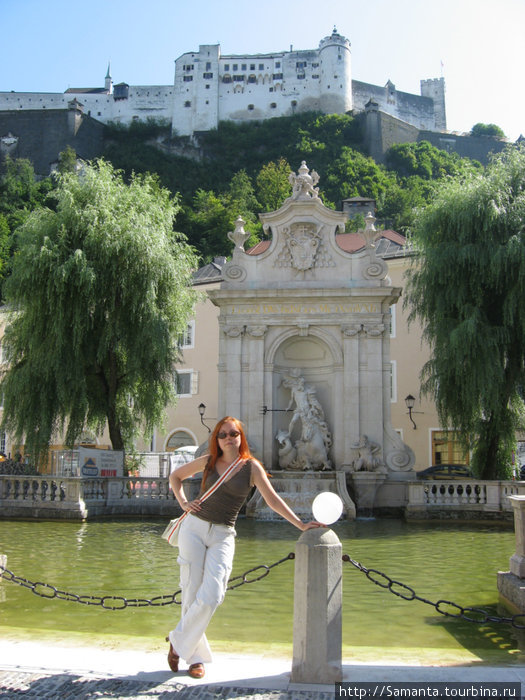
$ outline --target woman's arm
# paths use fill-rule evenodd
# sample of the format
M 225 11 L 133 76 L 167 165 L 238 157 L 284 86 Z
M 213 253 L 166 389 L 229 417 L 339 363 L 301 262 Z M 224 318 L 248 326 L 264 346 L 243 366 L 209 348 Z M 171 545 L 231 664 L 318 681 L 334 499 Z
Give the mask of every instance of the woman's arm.
M 291 509 L 285 502 L 276 492 L 270 482 L 262 465 L 255 460 L 252 460 L 253 468 L 253 483 L 258 489 L 266 503 L 269 507 L 299 529 L 303 531 L 316 527 L 321 527 L 322 525 L 316 521 L 305 523 L 297 517 Z
M 182 484 L 183 480 L 187 479 L 195 474 L 203 471 L 206 465 L 208 458 L 207 454 L 181 466 L 171 473 L 169 478 L 169 482 L 175 496 L 181 507 L 184 511 L 197 512 L 200 508 L 200 500 L 188 501 L 185 495 Z

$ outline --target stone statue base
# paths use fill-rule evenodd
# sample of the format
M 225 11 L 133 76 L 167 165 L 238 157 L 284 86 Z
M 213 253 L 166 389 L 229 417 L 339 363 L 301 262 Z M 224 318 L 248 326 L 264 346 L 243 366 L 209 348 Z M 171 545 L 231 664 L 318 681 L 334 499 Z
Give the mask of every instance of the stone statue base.
M 374 507 L 376 493 L 379 487 L 383 484 L 386 479 L 386 475 L 382 473 L 372 472 L 356 472 L 351 474 L 354 490 L 354 494 L 357 504 L 357 511 L 360 516 L 368 516 L 372 515 Z
M 347 493 L 340 493 L 338 474 L 345 474 L 334 471 L 307 471 L 301 472 L 280 470 L 271 472 L 271 483 L 275 490 L 298 516 L 304 520 L 313 520 L 312 503 L 315 497 L 320 493 L 328 491 L 340 495 L 344 504 L 344 513 L 346 518 L 355 519 L 355 507 Z M 257 490 L 246 506 L 246 516 L 258 520 L 281 520 L 280 516 L 268 507 L 259 492 Z

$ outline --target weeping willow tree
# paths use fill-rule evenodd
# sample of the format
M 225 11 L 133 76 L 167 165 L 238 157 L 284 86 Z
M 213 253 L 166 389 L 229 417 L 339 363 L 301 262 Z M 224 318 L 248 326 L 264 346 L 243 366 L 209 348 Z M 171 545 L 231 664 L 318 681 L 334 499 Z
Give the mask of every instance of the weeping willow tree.
M 422 389 L 434 397 L 442 425 L 457 428 L 467 448 L 472 448 L 472 467 L 479 478 L 494 479 L 508 477 L 517 431 L 522 425 L 525 378 L 525 149 L 510 148 L 491 161 L 483 174 L 453 179 L 440 187 L 433 203 L 420 214 L 414 233 L 414 243 L 418 254 L 414 265 L 408 273 L 407 297 L 405 302 L 410 308 L 409 320 L 419 319 L 431 349 L 431 357 L 422 370 Z
M 150 175 L 133 177 L 128 185 L 110 165 L 102 161 L 85 167 L 80 176 L 67 172 L 59 176 L 55 193 L 56 210 L 44 208 L 34 211 L 17 233 L 19 248 L 5 289 L 11 314 L 2 343 L 9 364 L 0 384 L 4 399 L 3 428 L 38 461 L 46 452 L 51 441 L 61 435 L 71 447 L 87 427 L 100 433 L 107 424 L 113 449 L 125 449 L 141 428 L 146 436 L 161 421 L 166 404 L 174 398 L 173 373 L 178 357 L 177 338 L 185 329 L 194 301 L 190 278 L 197 261 L 182 236 L 172 231 L 178 204 Z

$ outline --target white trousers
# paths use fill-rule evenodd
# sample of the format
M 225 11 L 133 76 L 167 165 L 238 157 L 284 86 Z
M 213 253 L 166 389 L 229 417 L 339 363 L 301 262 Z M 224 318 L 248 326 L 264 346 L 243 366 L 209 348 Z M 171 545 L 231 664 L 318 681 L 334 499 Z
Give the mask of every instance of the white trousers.
M 169 638 L 175 652 L 189 664 L 211 662 L 213 657 L 205 633 L 208 625 L 217 607 L 223 602 L 229 577 L 231 573 L 235 546 L 235 529 L 229 526 L 212 524 L 189 514 L 182 522 L 178 539 L 179 555 L 177 560 L 180 567 L 181 604 L 181 618 L 176 628 L 169 633 Z

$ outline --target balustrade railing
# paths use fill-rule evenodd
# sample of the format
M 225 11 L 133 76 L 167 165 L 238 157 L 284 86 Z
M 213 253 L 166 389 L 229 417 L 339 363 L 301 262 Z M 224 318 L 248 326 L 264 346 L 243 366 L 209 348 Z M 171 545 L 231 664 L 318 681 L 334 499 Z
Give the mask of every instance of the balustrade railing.
M 512 513 L 512 506 L 508 496 L 515 495 L 525 495 L 525 482 L 501 481 L 484 481 L 471 479 L 473 480 L 427 480 L 408 483 L 408 508 L 418 507 L 437 506 L 444 508 L 465 508 L 471 510 L 494 511 L 504 510 Z

